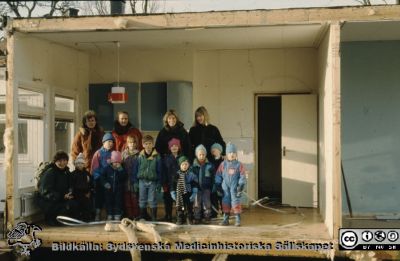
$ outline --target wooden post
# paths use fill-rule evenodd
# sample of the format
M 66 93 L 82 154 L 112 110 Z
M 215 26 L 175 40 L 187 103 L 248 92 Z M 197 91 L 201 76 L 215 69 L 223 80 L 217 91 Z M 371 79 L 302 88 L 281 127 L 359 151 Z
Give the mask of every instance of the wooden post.
M 333 115 L 333 185 L 333 231 L 334 239 L 338 239 L 338 230 L 342 224 L 342 208 L 341 185 L 341 104 L 340 87 L 341 89 L 340 80 L 340 22 L 335 22 L 331 24 L 332 50 L 332 65 L 333 69 L 332 76 L 333 85 L 332 83 Z
M 7 83 L 6 88 L 6 118 L 5 127 L 6 127 L 4 136 L 5 150 L 4 169 L 6 177 L 6 213 L 5 217 L 6 219 L 7 229 L 11 229 L 14 225 L 15 213 L 14 214 L 15 204 L 15 179 L 14 175 L 15 171 L 14 167 L 16 163 L 17 157 L 15 137 L 15 133 L 17 130 L 17 114 L 15 106 L 16 102 L 15 99 L 19 99 L 16 94 L 17 92 L 14 88 L 14 50 L 15 38 L 11 30 L 8 27 L 6 31 L 7 37 L 7 68 L 6 79 Z

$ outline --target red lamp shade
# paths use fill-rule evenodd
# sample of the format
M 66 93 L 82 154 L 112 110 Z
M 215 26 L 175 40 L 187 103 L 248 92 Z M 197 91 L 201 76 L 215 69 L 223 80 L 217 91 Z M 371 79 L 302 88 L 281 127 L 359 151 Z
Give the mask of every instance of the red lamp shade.
M 127 93 L 125 93 L 125 87 L 115 86 L 111 88 L 111 93 L 108 94 L 108 100 L 109 102 L 114 104 L 117 103 L 124 103 L 127 101 L 128 97 Z

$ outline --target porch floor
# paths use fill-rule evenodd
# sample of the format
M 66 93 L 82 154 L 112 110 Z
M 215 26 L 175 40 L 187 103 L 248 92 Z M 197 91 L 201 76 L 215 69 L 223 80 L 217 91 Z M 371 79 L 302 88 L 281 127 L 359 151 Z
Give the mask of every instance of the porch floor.
M 321 251 L 304 249 L 277 249 L 277 244 L 284 244 L 286 241 L 300 243 L 323 243 L 330 244 L 332 241 L 317 209 L 307 208 L 279 208 L 283 213 L 257 207 L 245 208 L 242 215 L 242 227 L 236 227 L 232 225 L 227 227 L 217 226 L 219 220 L 214 220 L 211 225 L 191 225 L 177 226 L 157 225 L 156 228 L 160 235 L 163 243 L 170 243 L 172 248 L 167 251 L 181 252 L 204 253 L 221 253 L 247 255 L 296 256 L 304 256 L 322 258 L 326 258 L 331 256 L 334 250 L 325 250 Z M 108 242 L 119 243 L 127 242 L 127 237 L 124 232 L 120 231 L 114 232 L 108 232 L 104 230 L 104 225 L 94 225 L 92 226 L 74 226 L 52 227 L 42 226 L 42 231 L 37 233 L 38 237 L 42 240 L 42 247 L 52 247 L 52 242 L 73 242 L 75 243 L 86 242 L 100 243 L 104 251 Z M 186 250 L 176 249 L 175 242 L 194 243 L 192 242 L 207 243 L 227 242 L 232 243 L 238 242 L 241 243 L 256 243 L 261 242 L 265 244 L 271 244 L 272 249 L 248 249 L 244 250 L 230 249 L 207 250 L 202 249 Z M 140 243 L 153 243 L 151 237 L 138 231 L 138 239 Z M 337 248 L 336 242 L 333 248 Z M 235 223 L 232 219 L 230 223 Z

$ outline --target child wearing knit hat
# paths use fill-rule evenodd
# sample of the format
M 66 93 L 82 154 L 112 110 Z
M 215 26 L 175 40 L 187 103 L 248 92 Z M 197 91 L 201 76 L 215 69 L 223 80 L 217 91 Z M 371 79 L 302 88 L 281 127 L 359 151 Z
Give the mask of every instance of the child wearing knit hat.
M 199 192 L 194 202 L 194 224 L 198 224 L 201 222 L 201 218 L 204 217 L 204 223 L 206 224 L 210 223 L 211 215 L 211 203 L 210 198 L 211 192 L 214 182 L 214 176 L 215 172 L 212 164 L 208 160 L 206 156 L 207 154 L 206 148 L 201 144 L 196 147 L 195 152 L 196 157 L 193 162 L 192 171 L 197 177 L 199 181 Z
M 216 187 L 219 192 L 223 192 L 222 204 L 222 208 L 224 215 L 223 220 L 220 225 L 229 225 L 229 216 L 232 208 L 235 215 L 235 226 L 241 226 L 241 196 L 243 191 L 246 184 L 246 177 L 244 168 L 242 163 L 237 160 L 237 150 L 236 146 L 232 143 L 228 143 L 226 147 L 226 159 L 222 162 L 217 170 L 215 178 Z
M 211 192 L 211 201 L 212 207 L 211 214 L 211 218 L 216 218 L 220 209 L 222 209 L 222 193 L 218 193 L 218 192 L 215 185 L 215 183 Z M 214 143 L 211 147 L 211 157 L 209 157 L 212 164 L 214 168 L 214 170 L 217 170 L 220 164 L 223 162 L 224 158 L 222 157 L 223 147 L 218 143 Z
M 79 153 L 74 162 L 75 170 L 71 174 L 71 182 L 72 194 L 77 203 L 78 214 L 77 218 L 86 222 L 90 221 L 91 217 L 91 199 L 90 201 L 91 193 L 91 188 L 92 190 L 91 184 L 90 173 L 86 169 L 86 162 L 84 157 L 82 153 Z
M 122 160 L 121 152 L 117 151 L 112 151 L 110 160 L 110 164 L 106 167 L 103 174 L 100 178 L 101 179 L 101 183 L 105 190 L 105 202 L 107 213 L 107 220 L 120 220 L 122 213 L 122 198 L 124 182 L 126 177 L 126 173 L 121 164 Z
M 172 209 L 173 201 L 171 197 L 170 191 L 171 183 L 173 178 L 176 174 L 179 169 L 178 159 L 182 156 L 181 151 L 181 143 L 179 139 L 175 138 L 171 138 L 168 142 L 169 154 L 166 154 L 163 159 L 163 164 L 165 168 L 165 171 L 163 171 L 162 180 L 163 191 L 163 195 L 165 214 L 164 221 L 168 222 L 172 221 Z
M 198 190 L 198 181 L 197 176 L 192 173 L 189 168 L 190 166 L 188 158 L 184 156 L 178 158 L 179 171 L 178 169 L 174 175 L 173 174 L 170 190 L 171 198 L 176 201 L 177 225 L 182 225 L 186 219 L 187 216 L 188 220 L 188 224 L 192 224 L 193 220 L 193 202 L 197 196 Z
M 101 210 L 104 206 L 105 202 L 104 193 L 105 193 L 104 188 L 100 182 L 100 178 L 103 174 L 105 169 L 109 164 L 114 144 L 114 138 L 110 132 L 104 134 L 102 139 L 103 145 L 100 149 L 95 152 L 92 159 L 91 170 L 91 174 L 93 179 L 94 187 L 94 193 L 95 215 L 95 220 L 98 221 L 100 220 L 100 216 Z

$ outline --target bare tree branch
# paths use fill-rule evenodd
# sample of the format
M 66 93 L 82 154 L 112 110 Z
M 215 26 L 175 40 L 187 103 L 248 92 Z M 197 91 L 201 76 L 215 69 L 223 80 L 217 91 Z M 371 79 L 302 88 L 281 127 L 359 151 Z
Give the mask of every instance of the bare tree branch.
M 136 14 L 137 12 L 136 7 L 136 3 L 137 5 L 138 0 L 131 0 L 129 1 L 132 13 L 132 14 Z

